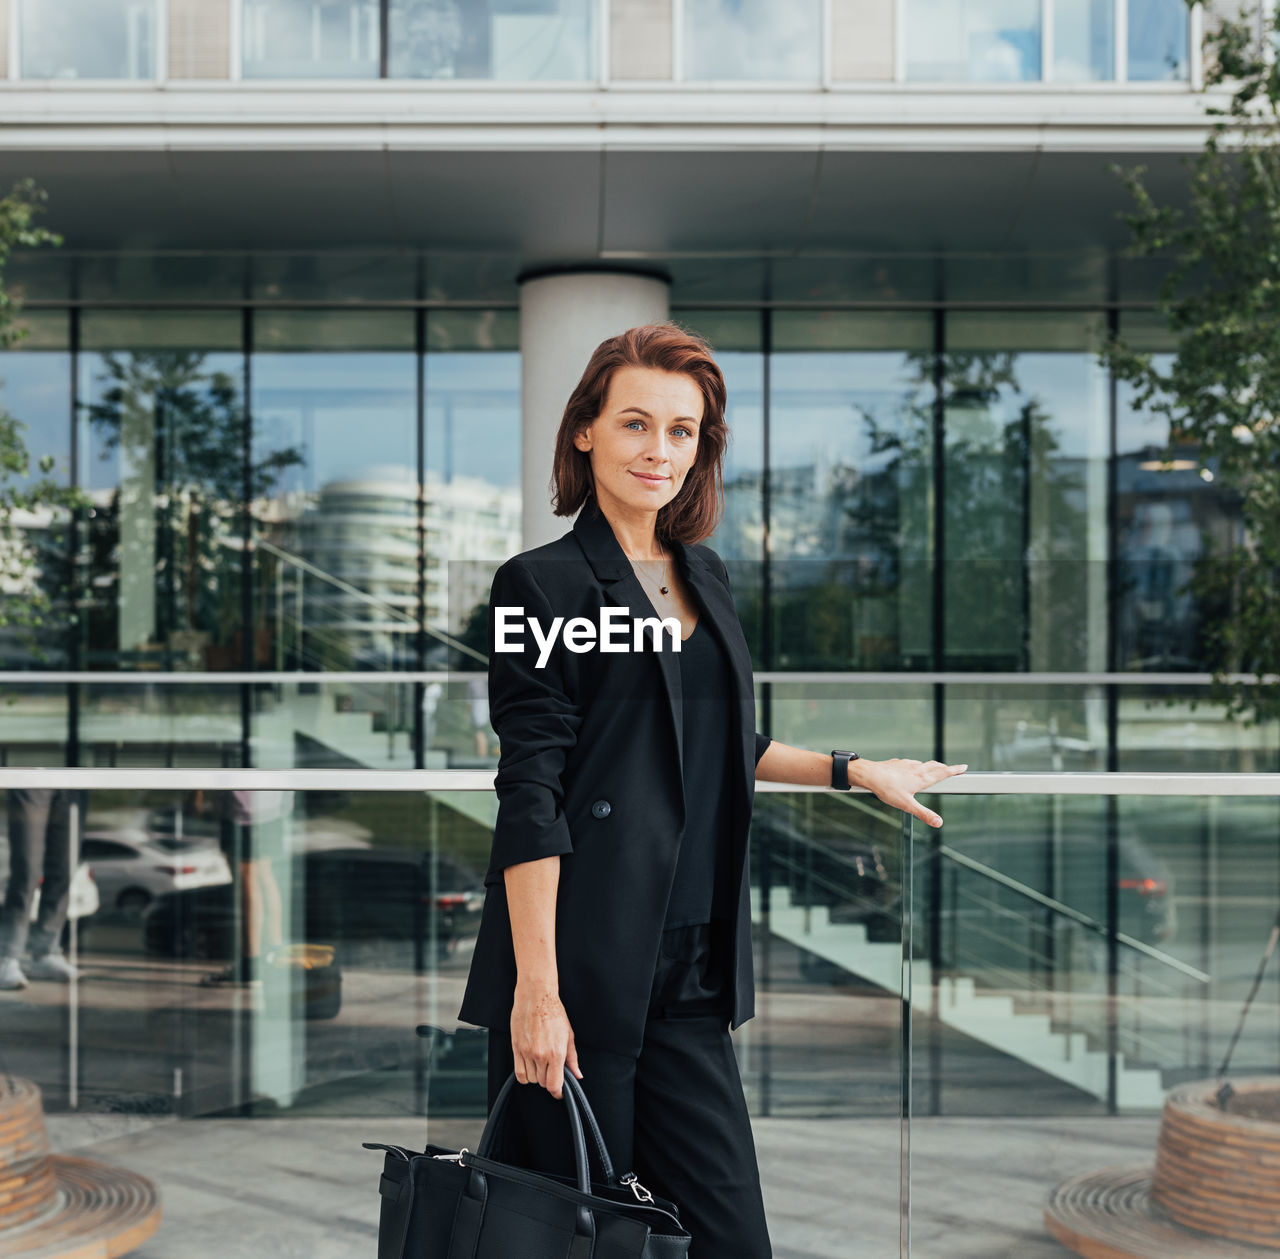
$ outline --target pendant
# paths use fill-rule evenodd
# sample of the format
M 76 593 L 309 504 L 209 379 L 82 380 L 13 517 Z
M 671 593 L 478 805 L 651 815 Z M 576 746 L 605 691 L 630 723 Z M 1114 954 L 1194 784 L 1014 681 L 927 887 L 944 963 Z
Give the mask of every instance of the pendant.
M 666 586 L 661 586 L 660 591 L 664 596 L 669 594 L 669 588 Z

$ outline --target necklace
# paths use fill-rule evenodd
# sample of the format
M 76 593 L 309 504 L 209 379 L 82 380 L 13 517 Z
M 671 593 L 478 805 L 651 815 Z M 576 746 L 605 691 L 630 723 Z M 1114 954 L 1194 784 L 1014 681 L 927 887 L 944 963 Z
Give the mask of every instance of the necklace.
M 663 575 L 662 582 L 658 587 L 662 595 L 665 596 L 669 594 L 669 586 L 667 583 L 667 556 L 663 555 Z M 639 577 L 644 577 L 645 575 L 639 567 L 637 561 L 632 560 L 633 567 Z

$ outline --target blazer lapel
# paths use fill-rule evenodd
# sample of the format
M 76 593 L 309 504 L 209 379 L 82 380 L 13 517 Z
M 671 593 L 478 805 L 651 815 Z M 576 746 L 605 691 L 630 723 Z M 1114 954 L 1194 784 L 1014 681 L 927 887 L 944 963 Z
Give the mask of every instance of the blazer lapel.
M 754 730 L 742 719 L 753 700 L 752 665 L 730 594 L 706 560 L 690 547 L 676 541 L 674 548 L 677 561 L 698 605 L 700 616 L 705 616 L 727 654 L 734 683 L 735 717 L 739 732 L 738 758 L 744 770 L 754 761 Z M 606 587 L 609 598 L 618 606 L 630 607 L 633 617 L 658 615 L 606 518 L 590 500 L 579 513 L 572 528 L 598 580 Z M 683 720 L 680 664 L 667 636 L 657 655 L 669 711 L 682 790 L 682 802 L 685 797 L 683 774 Z

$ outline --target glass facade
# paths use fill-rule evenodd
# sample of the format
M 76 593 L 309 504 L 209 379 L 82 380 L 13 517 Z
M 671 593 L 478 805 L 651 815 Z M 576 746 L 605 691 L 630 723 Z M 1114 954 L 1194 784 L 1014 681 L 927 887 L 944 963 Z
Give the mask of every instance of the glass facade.
M 821 5 L 815 0 L 797 0 L 782 6 L 766 0 L 686 0 L 684 6 L 685 78 L 695 80 L 786 80 L 817 81 L 821 75 Z
M 913 81 L 994 82 L 1032 81 L 1041 78 L 1041 0 L 907 0 L 906 78 Z
M 90 501 L 79 519 L 22 522 L 43 560 L 31 575 L 75 611 L 34 633 L 6 628 L 0 765 L 147 769 L 146 785 L 92 790 L 84 800 L 72 945 L 81 980 L 0 994 L 21 1033 L 3 1038 L 7 1069 L 35 1079 L 68 1150 L 88 1143 L 109 1114 L 123 1124 L 99 1151 L 147 1172 L 166 1194 L 167 1255 L 201 1245 L 199 1213 L 182 1191 L 212 1133 L 240 1149 L 212 1192 L 234 1198 L 256 1183 L 260 1206 L 234 1226 L 247 1239 L 293 1231 L 373 1244 L 366 1140 L 474 1146 L 485 1103 L 485 1036 L 455 1020 L 478 917 L 496 803 L 488 782 L 498 751 L 488 717 L 482 616 L 493 568 L 521 547 L 521 371 L 518 311 L 495 263 L 300 254 L 264 256 L 238 278 L 231 261 L 71 259 L 80 302 L 66 308 L 28 284 L 30 337 L 0 357 L 0 402 Z M 1206 696 L 1205 609 L 1185 586 L 1197 558 L 1238 527 L 1229 494 L 1097 365 L 1109 329 L 1158 354 L 1171 350 L 1160 321 L 1142 309 L 1017 307 L 1031 263 L 953 260 L 946 269 L 968 300 L 930 304 L 907 282 L 897 308 L 856 309 L 849 286 L 884 280 L 869 262 L 777 268 L 784 307 L 725 298 L 714 266 L 679 272 L 672 318 L 711 339 L 729 386 L 724 518 L 710 544 L 725 558 L 757 672 L 758 728 L 794 746 L 968 762 L 974 771 L 1276 772 L 1280 727 L 1232 724 Z M 924 834 L 870 796 L 760 790 L 750 839 L 758 1015 L 734 1034 L 777 1246 L 835 1259 L 855 1232 L 868 1252 L 947 1258 L 959 1232 L 1004 1253 L 1043 1233 L 1043 1197 L 1065 1174 L 1044 1136 L 1069 1131 L 1081 1164 L 1110 1164 L 1118 1138 L 1152 1154 L 1164 1090 L 1212 1074 L 1226 1046 L 1274 910 L 1276 797 L 986 794 L 929 798 L 947 826 Z M 342 1166 L 304 1221 L 287 1204 L 259 1133 L 267 1116 L 306 1123 Z M 173 785 L 162 772 L 244 768 L 325 773 L 266 793 Z M 366 790 L 369 769 L 481 769 L 474 790 Z M 866 1185 L 817 1216 L 793 1177 L 796 1147 L 819 1152 L 834 1182 Z M 1239 1074 L 1275 1069 L 1275 1030 L 1258 1016 L 1235 1051 Z M 22 835 L 22 801 L 10 791 L 0 835 Z
M 486 79 L 504 81 L 582 81 L 594 77 L 597 6 L 590 0 L 465 0 L 461 3 L 436 0 L 388 0 L 389 14 L 388 74 L 393 78 Z
M 363 0 L 244 0 L 243 75 L 254 78 L 370 78 L 582 81 L 595 75 L 594 36 L 597 6 L 590 0 Z
M 1052 6 L 1041 0 L 902 0 L 906 30 L 905 79 L 913 82 L 1026 82 L 1049 78 L 1056 82 L 1186 80 L 1189 76 L 1189 12 L 1184 0 L 1053 0 Z M 1117 66 L 1118 18 L 1124 17 L 1123 62 Z M 1052 60 L 1046 64 L 1045 34 L 1051 35 Z
M 0 399 L 27 428 L 33 455 L 50 454 L 90 499 L 82 518 L 36 517 L 21 523 L 35 559 L 23 581 L 67 614 L 3 630 L 3 668 L 41 673 L 72 668 L 112 675 L 92 684 L 31 686 L 3 721 L 12 764 L 44 756 L 98 763 L 412 766 L 492 764 L 481 613 L 493 567 L 520 548 L 520 363 L 515 309 L 376 307 L 396 287 L 373 260 L 347 266 L 341 279 L 326 260 L 296 258 L 255 267 L 258 302 L 239 308 L 41 310 L 29 317 L 34 335 L 4 355 Z M 730 393 L 724 518 L 711 543 L 730 565 L 738 608 L 761 679 L 761 704 L 785 741 L 820 719 L 834 747 L 871 720 L 917 754 L 1025 770 L 1148 764 L 1185 729 L 1226 768 L 1268 765 L 1276 732 L 1249 735 L 1222 720 L 1201 679 L 1141 686 L 1141 673 L 1204 674 L 1210 667 L 1203 626 L 1224 609 L 1203 607 L 1190 583 L 1197 561 L 1239 529 L 1232 500 L 1189 448 L 1175 447 L 1097 364 L 1109 313 L 978 310 L 726 309 L 688 305 L 673 316 L 716 344 Z M 1119 311 L 1118 329 L 1141 348 L 1167 348 L 1153 315 Z M 346 285 L 374 295 L 364 308 L 274 306 L 316 293 L 339 299 Z M 936 671 L 982 675 L 936 685 L 910 679 Z M 181 681 L 188 672 L 232 674 L 227 683 Z M 861 674 L 901 674 L 905 688 L 883 687 Z M 318 679 L 284 686 L 278 675 L 299 670 Z M 1115 670 L 1136 675 L 1133 687 L 1105 680 Z M 790 675 L 815 671 L 834 676 L 814 685 Z
M 20 77 L 36 79 L 153 79 L 157 73 L 157 37 L 160 0 L 58 0 L 57 4 L 44 0 L 13 0 L 19 10 Z
M 907 81 L 939 83 L 1185 81 L 1190 77 L 1189 16 L 1184 0 L 889 0 L 853 5 L 837 0 L 828 19 L 819 0 L 778 5 L 767 0 L 686 0 L 674 10 L 667 0 L 277 0 L 228 0 L 239 8 L 240 74 L 247 79 L 370 79 L 590 83 L 602 74 L 598 45 L 603 21 L 609 22 L 611 80 L 820 83 L 826 62 L 835 81 L 876 82 L 900 76 Z M 151 79 L 164 72 L 158 38 L 161 0 L 12 0 L 18 7 L 18 75 L 28 79 Z M 895 69 L 894 24 L 902 23 L 902 67 Z M 218 78 L 219 53 L 201 73 Z

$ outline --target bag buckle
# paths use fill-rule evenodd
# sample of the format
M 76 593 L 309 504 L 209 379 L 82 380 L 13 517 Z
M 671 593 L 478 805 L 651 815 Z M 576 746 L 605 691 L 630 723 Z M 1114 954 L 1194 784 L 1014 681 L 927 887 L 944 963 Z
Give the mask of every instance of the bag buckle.
M 461 1164 L 462 1156 L 469 1152 L 464 1146 L 457 1154 L 440 1154 L 432 1156 L 433 1160 L 454 1161 Z
M 627 1172 L 620 1179 L 622 1183 L 630 1187 L 638 1201 L 652 1203 L 654 1199 L 650 1191 L 641 1184 L 634 1172 Z

